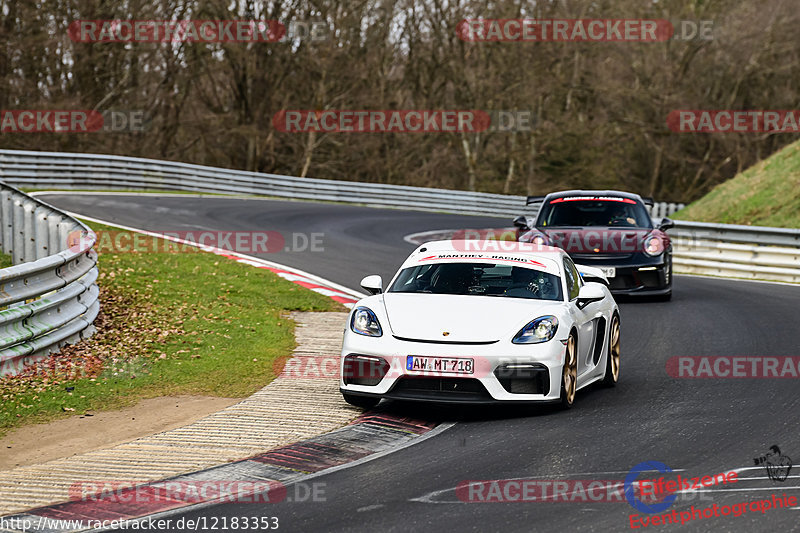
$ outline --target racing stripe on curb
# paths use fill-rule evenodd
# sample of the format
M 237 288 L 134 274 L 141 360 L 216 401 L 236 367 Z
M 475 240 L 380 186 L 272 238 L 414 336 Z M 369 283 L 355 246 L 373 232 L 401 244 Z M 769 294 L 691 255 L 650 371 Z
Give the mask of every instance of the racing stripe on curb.
M 283 269 L 268 266 L 252 260 L 236 256 L 220 250 L 213 250 L 213 253 L 233 260 L 244 264 L 271 271 L 286 280 L 321 294 L 341 303 L 347 307 L 351 307 L 358 300 L 351 295 L 329 286 L 320 283 L 300 274 Z
M 355 420 L 352 424 L 367 424 L 414 433 L 420 435 L 435 428 L 438 424 L 431 422 L 421 421 L 404 417 L 399 417 L 382 413 L 367 412 Z
M 19 533 L 45 532 L 64 533 L 98 529 L 97 521 L 116 521 L 133 520 L 155 514 L 185 509 L 196 506 L 231 501 L 232 493 L 205 497 L 204 483 L 217 488 L 223 483 L 237 486 L 236 498 L 245 501 L 278 503 L 286 497 L 286 486 L 307 476 L 317 474 L 408 444 L 435 428 L 438 424 L 382 413 L 365 413 L 348 426 L 302 441 L 285 446 L 242 460 L 159 481 L 116 490 L 101 491 L 77 500 L 33 509 L 26 512 L 3 517 L 7 528 L 0 531 Z M 77 526 L 74 521 L 83 521 Z

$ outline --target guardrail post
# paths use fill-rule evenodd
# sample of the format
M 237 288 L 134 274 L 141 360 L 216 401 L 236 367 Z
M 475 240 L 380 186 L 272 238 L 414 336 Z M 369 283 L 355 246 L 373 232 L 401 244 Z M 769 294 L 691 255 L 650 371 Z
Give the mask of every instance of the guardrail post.
M 68 241 L 70 233 L 75 229 L 79 229 L 82 227 L 74 221 L 69 218 L 70 217 L 65 217 L 59 225 L 58 228 L 58 236 L 57 240 L 59 249 L 66 249 L 68 245 Z
M 47 256 L 51 254 L 49 243 L 48 218 L 52 210 L 44 206 L 40 205 L 35 207 L 34 214 L 33 243 L 35 248 L 35 259 L 39 259 Z
M 0 229 L 0 238 L 2 238 L 2 249 L 4 253 L 11 254 L 13 249 L 13 195 L 11 190 L 3 189 L 0 193 L 0 223 L 3 225 Z
M 12 230 L 13 234 L 12 257 L 12 262 L 15 265 L 25 262 L 25 256 L 24 252 L 25 248 L 24 222 L 25 216 L 22 198 L 16 193 L 12 203 Z
M 64 215 L 54 212 L 48 216 L 47 223 L 48 238 L 47 241 L 50 250 L 59 250 L 64 244 L 60 239 L 59 227 L 65 220 Z
M 23 262 L 33 261 L 37 259 L 37 252 L 35 238 L 36 218 L 35 211 L 39 204 L 31 198 L 23 201 L 23 224 L 22 231 L 24 246 L 23 252 L 24 256 Z

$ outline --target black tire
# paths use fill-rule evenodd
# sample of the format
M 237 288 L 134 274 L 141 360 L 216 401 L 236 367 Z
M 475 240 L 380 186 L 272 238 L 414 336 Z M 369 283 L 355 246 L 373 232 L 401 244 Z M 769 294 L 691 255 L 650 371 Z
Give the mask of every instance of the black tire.
M 668 282 L 668 287 L 669 291 L 658 299 L 661 301 L 670 301 L 672 296 L 673 276 L 671 255 L 670 257 L 669 273 Z
M 606 369 L 602 384 L 607 387 L 614 387 L 617 383 L 619 379 L 620 369 L 620 321 L 618 315 L 615 314 L 612 318 L 611 324 L 609 328 L 609 347 L 607 357 Z
M 574 333 L 570 333 L 567 345 L 564 365 L 562 367 L 562 374 L 559 403 L 562 409 L 569 409 L 573 406 L 576 394 L 577 384 L 577 341 Z
M 342 392 L 342 395 L 345 401 L 349 404 L 359 408 L 368 409 L 374 408 L 380 402 L 380 398 L 369 397 L 349 394 L 345 392 Z

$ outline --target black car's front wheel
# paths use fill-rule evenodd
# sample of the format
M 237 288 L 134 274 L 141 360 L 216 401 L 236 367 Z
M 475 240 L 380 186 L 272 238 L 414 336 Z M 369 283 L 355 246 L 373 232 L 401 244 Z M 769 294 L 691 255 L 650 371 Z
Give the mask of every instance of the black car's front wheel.
M 672 296 L 672 286 L 673 280 L 672 265 L 672 261 L 670 256 L 669 264 L 666 277 L 668 292 L 661 296 L 661 301 L 670 301 Z

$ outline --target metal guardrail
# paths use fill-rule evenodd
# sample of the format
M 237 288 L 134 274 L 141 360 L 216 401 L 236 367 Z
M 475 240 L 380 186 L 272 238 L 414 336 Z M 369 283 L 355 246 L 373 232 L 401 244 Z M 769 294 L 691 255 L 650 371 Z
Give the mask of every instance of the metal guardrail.
M 800 230 L 794 229 L 676 221 L 676 227 L 668 232 L 674 241 L 673 246 L 674 266 L 677 272 L 747 279 L 757 279 L 800 283 Z
M 364 204 L 372 206 L 402 208 L 505 217 L 535 214 L 536 206 L 524 206 L 527 197 L 429 188 L 294 177 L 225 169 L 175 162 L 107 155 L 0 150 L 0 179 L 16 185 L 34 188 L 156 190 L 255 195 Z M 674 264 L 677 272 L 798 282 L 800 278 L 796 252 L 800 249 L 800 231 L 796 230 L 676 221 L 676 227 L 668 233 L 675 238 Z M 679 204 L 659 202 L 650 210 L 653 218 L 668 216 L 684 206 Z
M 97 237 L 88 227 L 61 211 L 8 185 L 0 183 L 0 245 L 4 253 L 11 255 L 14 266 L 0 270 L 0 376 L 18 373 L 22 368 L 55 352 L 65 345 L 90 336 L 94 332 L 93 323 L 99 311 L 96 258 L 93 246 Z M 77 245 L 70 248 L 67 241 L 76 236 L 82 236 Z
M 371 206 L 403 208 L 504 217 L 514 217 L 525 212 L 526 196 L 519 196 L 419 187 L 294 177 L 226 169 L 175 162 L 128 157 L 90 154 L 0 150 L 0 179 L 21 187 L 38 188 L 142 190 L 147 189 L 211 193 L 260 195 L 300 199 L 357 203 Z M 655 206 L 659 216 L 666 216 L 683 206 L 664 203 Z

